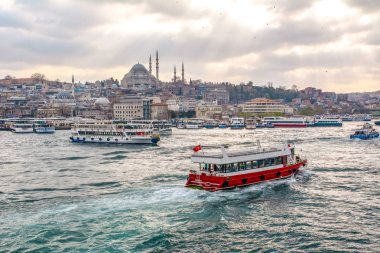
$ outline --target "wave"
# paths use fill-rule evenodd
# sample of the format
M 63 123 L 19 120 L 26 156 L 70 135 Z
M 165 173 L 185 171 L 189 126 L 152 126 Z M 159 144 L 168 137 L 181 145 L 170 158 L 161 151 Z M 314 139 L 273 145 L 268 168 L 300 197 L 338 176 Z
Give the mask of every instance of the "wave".
M 87 159 L 91 157 L 89 156 L 69 156 L 71 157 L 66 157 L 60 158 L 57 160 L 76 160 Z

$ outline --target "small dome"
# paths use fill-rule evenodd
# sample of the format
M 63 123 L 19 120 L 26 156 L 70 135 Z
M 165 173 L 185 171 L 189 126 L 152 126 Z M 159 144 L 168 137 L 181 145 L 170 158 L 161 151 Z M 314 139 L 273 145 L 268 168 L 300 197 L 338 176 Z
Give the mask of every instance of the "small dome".
M 55 97 L 57 99 L 74 99 L 74 98 L 70 92 L 66 91 L 62 91 L 58 93 Z
M 106 104 L 110 104 L 110 102 L 107 98 L 103 97 L 99 97 L 101 98 L 97 98 L 94 103 L 97 104 L 101 104 L 105 105 Z

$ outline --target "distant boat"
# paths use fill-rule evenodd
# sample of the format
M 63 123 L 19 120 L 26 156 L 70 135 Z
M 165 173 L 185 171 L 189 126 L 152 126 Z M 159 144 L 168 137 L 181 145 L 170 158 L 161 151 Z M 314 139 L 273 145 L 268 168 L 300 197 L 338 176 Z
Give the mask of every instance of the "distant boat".
M 359 139 L 366 140 L 370 139 L 377 138 L 379 137 L 379 133 L 375 130 L 371 124 L 367 123 L 365 123 L 362 127 L 362 128 L 355 130 L 354 134 L 353 134 L 349 137 L 352 139 Z
M 318 127 L 341 127 L 343 124 L 341 119 L 331 118 L 321 118 L 315 117 L 311 123 L 307 126 Z
M 244 118 L 234 117 L 235 118 L 231 118 L 231 122 L 230 127 L 232 129 L 243 129 L 245 126 L 244 122 Z
M 221 129 L 226 128 L 227 128 L 230 126 L 226 123 L 220 123 L 218 126 L 218 128 L 223 128 Z
M 55 127 L 53 125 L 45 124 L 39 123 L 41 124 L 34 124 L 34 132 L 37 133 L 55 133 Z
M 34 132 L 33 125 L 34 124 L 21 123 L 17 123 L 15 124 L 14 124 L 11 131 L 14 133 L 32 133 Z
M 89 123 L 85 124 L 75 124 L 72 128 L 72 134 L 70 138 L 72 142 L 83 143 L 93 143 L 116 144 L 157 144 L 160 139 L 160 134 L 153 134 L 153 127 L 145 125 L 129 123 L 127 124 L 100 124 Z
M 246 119 L 246 121 L 245 128 L 248 129 L 256 129 L 256 120 L 252 118 L 250 118 Z
M 264 117 L 263 119 L 263 123 L 269 123 L 274 127 L 287 127 L 291 128 L 296 127 L 296 128 L 301 127 L 305 127 L 309 124 L 308 123 L 305 118 L 294 118 L 276 117 Z

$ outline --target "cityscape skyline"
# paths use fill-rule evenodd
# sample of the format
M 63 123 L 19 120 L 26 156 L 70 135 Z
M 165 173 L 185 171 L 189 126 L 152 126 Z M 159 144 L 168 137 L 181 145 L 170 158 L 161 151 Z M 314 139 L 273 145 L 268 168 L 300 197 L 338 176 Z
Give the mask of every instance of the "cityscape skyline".
M 45 74 L 47 78 L 69 81 L 73 72 L 77 80 L 92 81 L 113 77 L 119 79 L 138 61 L 148 68 L 149 55 L 154 56 L 158 50 L 160 57 L 160 79 L 167 81 L 173 77 L 173 66 L 180 66 L 184 61 L 186 69 L 186 79 L 201 79 L 205 81 L 238 83 L 251 81 L 261 86 L 271 81 L 275 86 L 287 86 L 296 85 L 302 88 L 310 86 L 337 92 L 359 92 L 379 90 L 379 46 L 380 40 L 374 24 L 379 21 L 379 3 L 358 1 L 299 1 L 290 4 L 283 1 L 219 1 L 217 6 L 209 2 L 193 1 L 159 2 L 119 1 L 100 1 L 95 3 L 90 1 L 16 1 L 0 2 L 0 34 L 4 41 L 0 46 L 3 56 L 0 62 L 0 75 L 5 76 L 27 77 L 36 72 Z

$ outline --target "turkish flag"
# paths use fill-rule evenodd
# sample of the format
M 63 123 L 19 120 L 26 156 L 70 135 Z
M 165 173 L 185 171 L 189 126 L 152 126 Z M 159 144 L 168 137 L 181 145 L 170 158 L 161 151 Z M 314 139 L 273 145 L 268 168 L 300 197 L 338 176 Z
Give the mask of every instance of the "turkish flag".
M 201 145 L 196 145 L 198 146 L 193 147 L 193 151 L 196 152 L 200 151 L 202 149 Z

